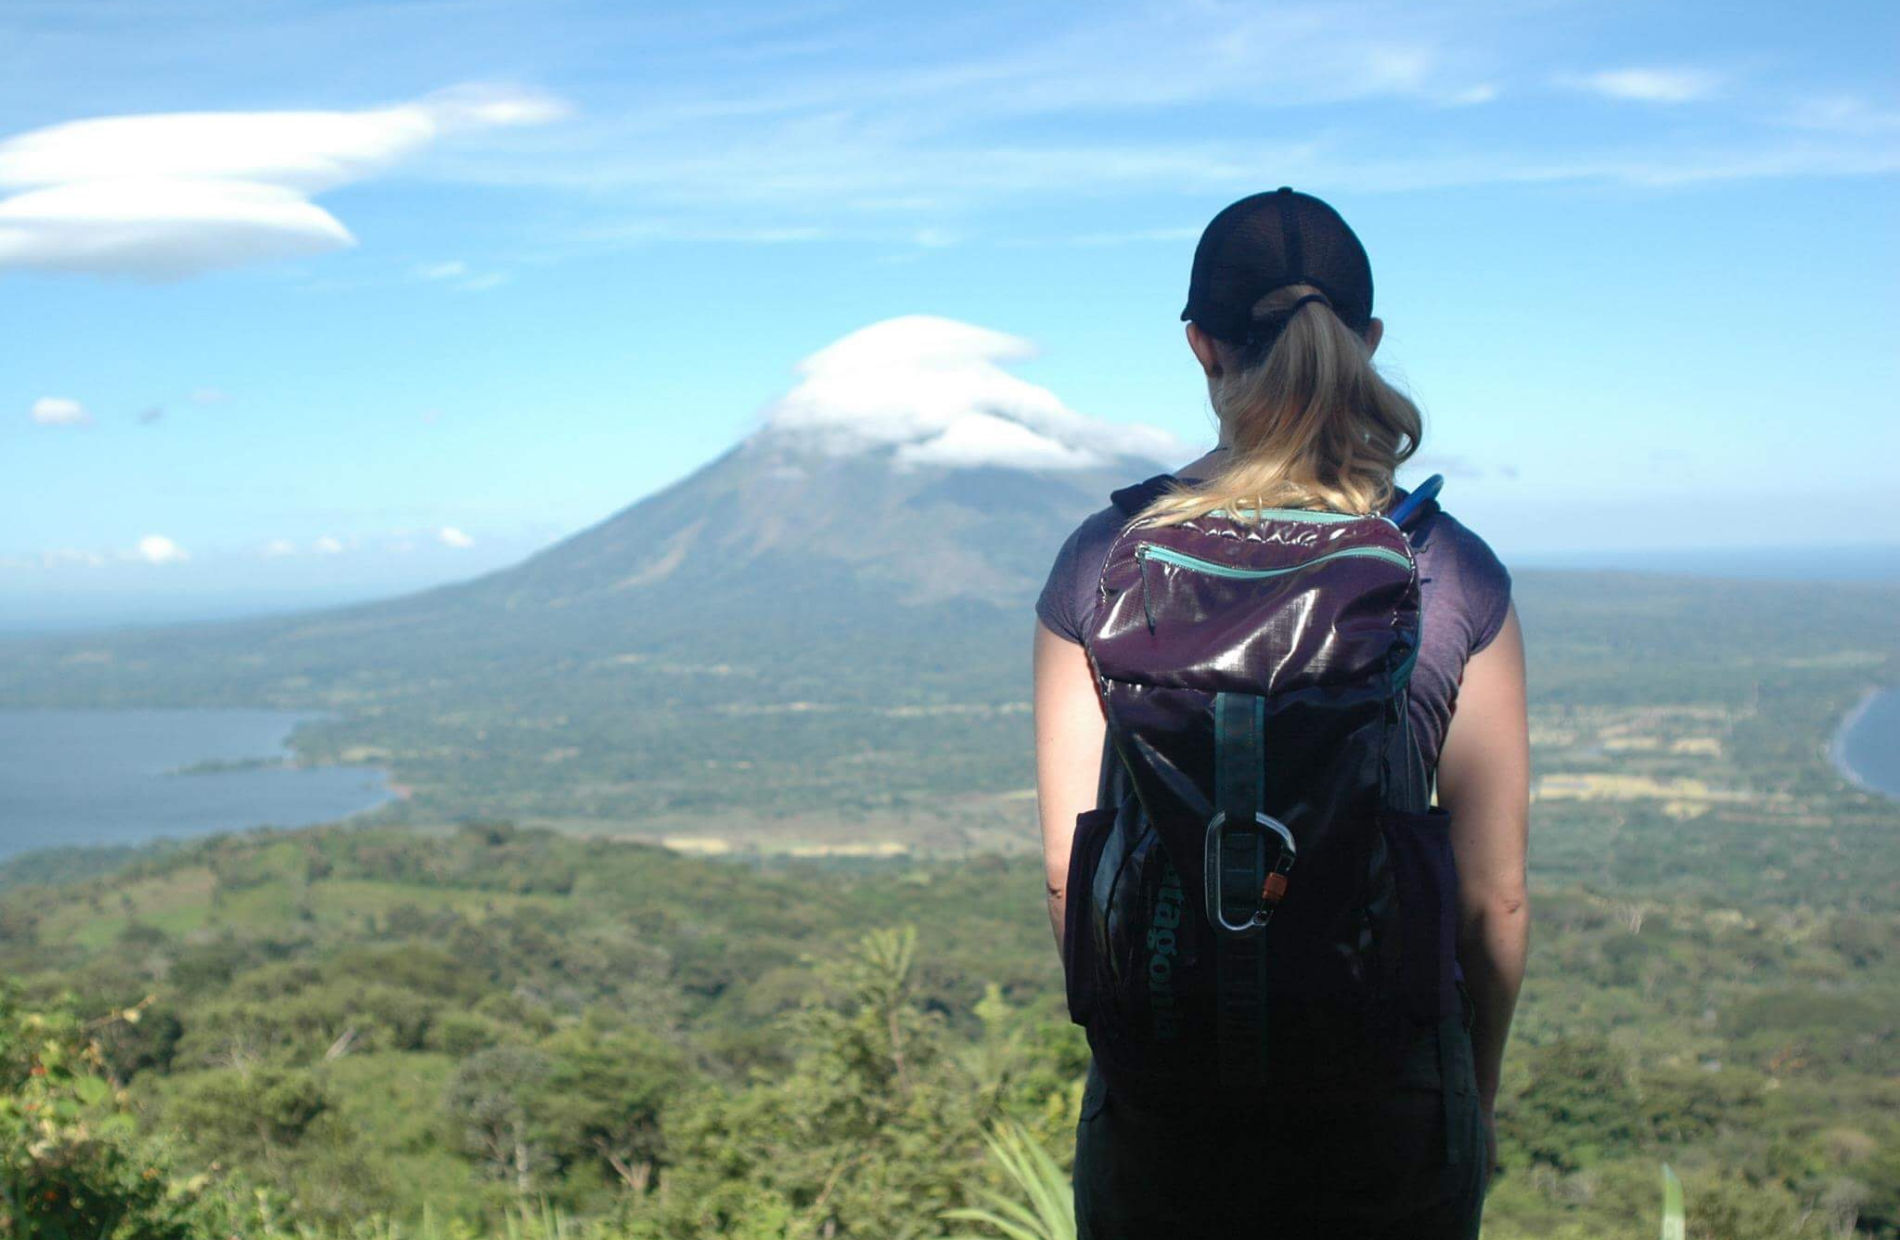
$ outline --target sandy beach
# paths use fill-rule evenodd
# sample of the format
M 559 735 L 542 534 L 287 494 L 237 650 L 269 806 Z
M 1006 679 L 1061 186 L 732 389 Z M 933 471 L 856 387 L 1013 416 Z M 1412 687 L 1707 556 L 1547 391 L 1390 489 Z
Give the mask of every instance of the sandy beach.
M 1846 754 L 1846 742 L 1848 737 L 1875 701 L 1884 693 L 1899 691 L 1892 688 L 1875 686 L 1867 689 L 1849 712 L 1843 717 L 1828 746 L 1828 756 L 1831 763 L 1844 780 L 1865 791 L 1878 795 L 1892 797 L 1892 793 L 1871 783 L 1851 765 Z

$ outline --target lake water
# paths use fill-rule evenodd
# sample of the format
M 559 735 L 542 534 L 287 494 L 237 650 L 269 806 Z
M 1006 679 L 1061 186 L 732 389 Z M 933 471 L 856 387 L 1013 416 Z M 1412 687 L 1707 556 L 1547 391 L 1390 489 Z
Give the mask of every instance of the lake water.
M 296 725 L 321 714 L 260 710 L 0 710 L 0 859 L 55 845 L 136 844 L 156 837 L 196 835 L 263 825 L 296 826 L 331 821 L 383 803 L 393 797 L 383 770 L 365 767 L 257 767 L 184 774 L 177 769 L 199 763 L 281 759 L 290 756 L 284 742 Z
M 1900 801 L 1900 688 L 1888 688 L 1865 699 L 1845 721 L 1831 748 L 1835 764 L 1846 778 L 1869 789 Z

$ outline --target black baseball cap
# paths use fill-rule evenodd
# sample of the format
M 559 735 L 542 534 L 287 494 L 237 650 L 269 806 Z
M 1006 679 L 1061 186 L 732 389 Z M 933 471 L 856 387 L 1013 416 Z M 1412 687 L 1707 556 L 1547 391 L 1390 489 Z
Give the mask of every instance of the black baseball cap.
M 1253 331 L 1252 307 L 1271 290 L 1293 284 L 1310 284 L 1324 293 L 1335 314 L 1358 335 L 1365 335 L 1372 317 L 1373 285 L 1368 257 L 1355 234 L 1331 206 L 1315 197 L 1285 187 L 1240 199 L 1219 212 L 1204 230 L 1194 254 L 1188 302 L 1181 316 L 1217 338 L 1234 343 L 1244 342 Z

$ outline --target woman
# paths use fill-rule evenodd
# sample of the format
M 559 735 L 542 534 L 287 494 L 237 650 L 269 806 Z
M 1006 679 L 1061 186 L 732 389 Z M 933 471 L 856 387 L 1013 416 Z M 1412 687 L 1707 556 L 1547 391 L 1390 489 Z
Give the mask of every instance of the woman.
M 1469 1045 L 1451 1070 L 1431 1062 L 1433 1089 L 1395 1087 L 1349 1097 L 1290 1088 L 1273 1108 L 1243 1124 L 1139 1107 L 1112 1091 L 1093 1065 L 1077 1132 L 1076 1203 L 1080 1236 L 1476 1236 L 1484 1191 L 1496 1162 L 1494 1106 L 1501 1063 L 1527 951 L 1526 854 L 1529 767 L 1523 648 L 1507 572 L 1482 539 L 1440 509 L 1408 528 L 1419 568 L 1422 622 L 1408 709 L 1425 767 L 1436 771 L 1436 803 L 1449 812 L 1458 885 L 1457 952 Z M 1419 411 L 1371 365 L 1384 325 L 1373 316 L 1370 265 L 1354 233 L 1325 202 L 1284 188 L 1238 201 L 1215 217 L 1197 246 L 1184 321 L 1220 427 L 1217 447 L 1181 468 L 1141 518 L 1175 522 L 1218 509 L 1307 508 L 1366 514 L 1391 512 L 1405 496 L 1393 473 L 1420 445 Z M 1104 560 L 1128 516 L 1111 505 L 1084 521 L 1063 546 L 1040 599 L 1034 651 L 1038 788 L 1050 914 L 1061 945 L 1071 844 L 1078 814 L 1096 807 L 1105 729 L 1102 702 L 1084 650 Z M 1474 1098 L 1480 1123 L 1447 1127 L 1438 1091 L 1457 1089 Z M 1471 1150 L 1449 1149 L 1459 1131 L 1471 1133 Z

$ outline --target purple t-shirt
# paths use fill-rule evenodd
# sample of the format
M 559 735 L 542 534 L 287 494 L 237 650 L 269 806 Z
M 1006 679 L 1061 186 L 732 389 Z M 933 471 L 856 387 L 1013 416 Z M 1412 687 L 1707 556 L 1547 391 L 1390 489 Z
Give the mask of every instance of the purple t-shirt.
M 1511 594 L 1511 576 L 1484 540 L 1442 509 L 1407 526 L 1421 574 L 1421 649 L 1412 676 L 1411 715 L 1420 750 L 1428 770 L 1435 770 L 1467 660 L 1493 640 L 1505 622 Z M 1086 518 L 1063 544 L 1035 607 L 1040 620 L 1053 632 L 1080 644 L 1099 601 L 1099 579 L 1110 546 L 1127 518 L 1112 504 Z M 1402 500 L 1408 492 L 1397 489 L 1392 504 Z

